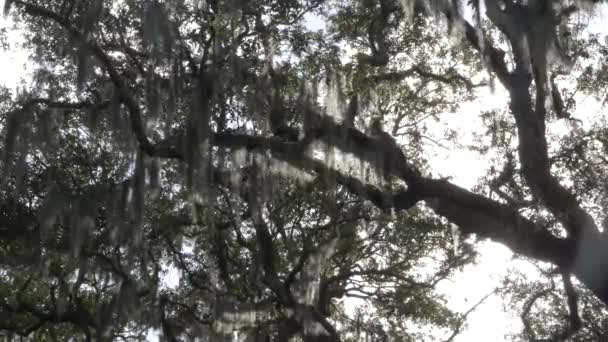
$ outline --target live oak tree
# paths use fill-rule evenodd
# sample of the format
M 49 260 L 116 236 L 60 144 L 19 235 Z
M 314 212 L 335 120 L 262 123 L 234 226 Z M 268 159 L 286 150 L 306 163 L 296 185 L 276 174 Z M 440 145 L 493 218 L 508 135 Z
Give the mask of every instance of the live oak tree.
M 420 0 L 302 1 L 142 1 L 10 0 L 4 10 L 23 31 L 35 65 L 31 84 L 14 95 L 4 89 L 0 106 L 3 130 L 0 238 L 0 328 L 41 340 L 61 340 L 80 335 L 89 340 L 145 340 L 148 329 L 158 329 L 165 340 L 267 340 L 342 341 L 369 338 L 400 341 L 430 339 L 422 327 L 451 339 L 461 331 L 467 314 L 452 313 L 434 289 L 436 284 L 475 259 L 474 245 L 452 233 L 497 241 L 540 268 L 538 280 L 509 276 L 499 292 L 522 317 L 524 329 L 512 338 L 553 340 L 598 338 L 606 335 L 608 241 L 605 236 L 607 125 L 601 116 L 576 117 L 574 110 L 583 93 L 605 100 L 606 66 L 601 58 L 608 45 L 601 37 L 585 34 L 584 19 L 591 16 L 600 1 L 424 1 Z M 431 174 L 426 146 L 436 144 L 426 123 L 454 110 L 485 86 L 505 93 L 509 108 L 482 114 L 477 151 L 494 164 L 475 189 L 465 189 Z M 369 309 L 351 313 L 344 306 L 346 297 L 361 299 Z M 304 23 L 310 13 L 325 24 L 325 30 L 317 30 Z M 166 272 L 180 274 L 178 285 L 164 282 Z M 458 146 L 453 134 L 447 134 L 444 144 Z

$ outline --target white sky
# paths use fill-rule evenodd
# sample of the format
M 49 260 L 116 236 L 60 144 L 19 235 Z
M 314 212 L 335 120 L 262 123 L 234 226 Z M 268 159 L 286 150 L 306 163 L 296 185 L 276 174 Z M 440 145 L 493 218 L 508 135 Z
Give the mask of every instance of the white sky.
M 500 278 L 504 276 L 509 266 L 514 264 L 510 261 L 512 253 L 501 245 L 489 242 L 484 242 L 479 245 L 480 261 L 476 266 L 467 266 L 465 270 L 448 281 L 441 282 L 438 287 L 441 292 L 449 294 L 450 299 L 448 306 L 463 313 L 480 299 L 499 285 Z M 458 342 L 471 341 L 507 341 L 504 336 L 510 332 L 521 330 L 521 324 L 514 311 L 503 313 L 501 299 L 493 295 L 469 315 L 468 327 L 454 340 Z M 476 153 L 463 149 L 454 148 L 453 150 L 436 149 L 436 156 L 430 159 L 431 167 L 438 172 L 451 172 L 440 175 L 451 176 L 454 183 L 470 189 L 487 168 L 487 162 L 482 160 Z M 452 128 L 457 128 L 463 143 L 472 138 L 470 134 L 475 127 L 480 127 L 479 111 L 497 107 L 505 108 L 508 99 L 504 93 L 498 90 L 493 94 L 486 90 L 478 101 L 464 104 L 459 112 L 454 115 L 444 116 L 438 125 L 447 125 Z M 0 51 L 0 63 L 3 67 L 0 77 L 0 83 L 14 90 L 26 75 L 27 53 L 19 48 L 13 48 L 8 51 Z M 607 13 L 606 7 L 603 7 L 597 20 L 592 23 L 591 30 L 597 33 L 604 32 L 605 25 L 603 18 Z M 323 29 L 323 22 L 317 17 L 306 15 L 307 25 L 310 29 Z M 169 286 L 177 286 L 179 275 L 171 271 L 166 280 Z M 13 44 L 21 39 L 20 32 L 8 31 L 9 40 Z M 0 28 L 8 25 L 7 19 L 0 15 Z M 0 0 L 0 8 L 4 6 L 4 1 Z M 159 339 L 150 336 L 150 341 Z
M 19 49 L 14 49 L 7 51 L 0 50 L 0 64 L 2 67 L 2 72 L 0 72 L 0 84 L 11 88 L 14 92 L 26 74 L 27 55 L 26 51 Z M 8 40 L 11 45 L 16 45 L 22 38 L 20 33 L 10 29 L 8 20 L 4 16 L 0 14 L 0 27 L 8 27 L 7 36 Z M 3 0 L 0 0 L 0 8 L 4 8 Z
M 501 245 L 488 241 L 479 244 L 480 262 L 476 265 L 468 266 L 450 280 L 441 282 L 437 289 L 449 296 L 450 300 L 447 306 L 454 310 L 464 313 L 487 294 L 499 286 L 500 280 L 506 273 L 512 254 L 509 249 Z M 504 336 L 508 333 L 518 329 L 518 321 L 514 319 L 513 312 L 504 312 L 501 305 L 502 301 L 498 296 L 494 295 L 487 299 L 473 312 L 468 317 L 468 327 L 454 339 L 455 342 L 474 341 L 507 341 Z M 436 171 L 441 176 L 452 176 L 452 182 L 467 189 L 471 189 L 488 168 L 488 161 L 481 159 L 478 153 L 466 149 L 454 147 L 453 149 L 436 148 L 434 152 L 435 156 L 429 159 L 431 169 Z M 473 132 L 480 132 L 481 125 L 480 112 L 488 110 L 502 108 L 507 105 L 507 98 L 503 91 L 497 89 L 495 93 L 491 93 L 488 89 L 483 89 L 475 101 L 463 104 L 458 112 L 441 116 L 441 121 L 435 125 L 449 127 L 458 131 L 459 135 L 459 142 L 464 145 L 473 145 Z M 437 127 L 436 131 L 443 132 L 442 127 Z

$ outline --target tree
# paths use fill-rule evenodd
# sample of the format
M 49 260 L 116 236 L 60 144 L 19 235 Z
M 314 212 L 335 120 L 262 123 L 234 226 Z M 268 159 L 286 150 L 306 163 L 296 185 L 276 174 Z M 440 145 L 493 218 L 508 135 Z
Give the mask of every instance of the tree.
M 570 114 L 577 99 L 560 81 L 579 78 L 574 90 L 604 97 L 605 65 L 593 66 L 608 43 L 584 34 L 576 20 L 600 1 L 367 1 L 142 1 L 6 0 L 6 11 L 24 28 L 36 67 L 32 86 L 18 94 L 2 93 L 3 133 L 1 242 L 2 248 L 0 327 L 43 340 L 81 334 L 88 340 L 143 340 L 148 328 L 159 328 L 166 340 L 240 338 L 283 341 L 297 336 L 305 341 L 339 341 L 371 336 L 384 340 L 421 340 L 406 322 L 459 333 L 466 316 L 449 311 L 433 286 L 475 258 L 474 245 L 453 240 L 451 227 L 456 226 L 463 235 L 502 242 L 521 257 L 538 262 L 544 277 L 536 285 L 508 278 L 503 293 L 517 304 L 523 301 L 524 339 L 603 336 L 608 295 L 608 243 L 601 227 L 606 200 L 604 159 L 606 126 L 600 121 L 588 129 Z M 430 138 L 425 123 L 476 95 L 474 90 L 498 82 L 510 100 L 504 112 L 484 113 L 487 129 L 477 149 L 493 158 L 495 165 L 476 189 L 463 189 L 447 179 L 432 177 L 423 147 Z M 370 310 L 349 316 L 339 299 L 356 296 L 370 305 Z M 547 296 L 555 319 L 543 325 L 533 305 Z M 303 22 L 310 12 L 325 19 L 327 30 L 312 31 Z M 161 281 L 168 270 L 181 271 L 180 283 L 172 289 Z M 565 122 L 570 134 L 562 139 L 552 135 L 554 123 Z M 555 281 L 564 281 L 563 295 L 556 290 Z

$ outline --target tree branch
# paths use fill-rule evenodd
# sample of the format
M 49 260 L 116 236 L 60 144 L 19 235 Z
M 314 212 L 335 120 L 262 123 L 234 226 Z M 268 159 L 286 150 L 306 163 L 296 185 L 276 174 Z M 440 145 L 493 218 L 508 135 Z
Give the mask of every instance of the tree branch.
M 468 315 L 477 309 L 485 300 L 498 291 L 498 289 L 495 289 L 490 292 L 484 296 L 461 316 L 458 321 L 458 323 L 452 334 L 444 342 L 449 342 L 453 341 L 456 336 L 461 332 Z
M 143 122 L 141 108 L 134 98 L 128 85 L 115 67 L 111 59 L 96 42 L 93 41 L 79 31 L 70 23 L 68 19 L 57 14 L 40 6 L 19 0 L 14 0 L 14 4 L 22 7 L 28 14 L 55 22 L 65 30 L 95 56 L 108 73 L 112 82 L 117 90 L 121 101 L 129 111 L 132 129 L 142 150 L 149 155 L 154 156 L 161 156 L 170 158 L 175 157 L 177 151 L 170 151 L 159 149 L 151 143 L 146 134 Z

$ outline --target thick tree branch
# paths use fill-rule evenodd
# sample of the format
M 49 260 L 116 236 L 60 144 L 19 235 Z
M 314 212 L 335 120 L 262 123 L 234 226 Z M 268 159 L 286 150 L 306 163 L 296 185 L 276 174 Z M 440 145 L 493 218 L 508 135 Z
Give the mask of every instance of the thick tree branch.
M 395 209 L 407 209 L 420 200 L 425 200 L 438 213 L 445 216 L 451 221 L 459 225 L 467 233 L 474 233 L 504 243 L 517 252 L 559 265 L 565 265 L 573 255 L 572 245 L 568 241 L 557 238 L 543 228 L 524 218 L 512 208 L 471 192 L 443 180 L 436 180 L 418 176 L 412 171 L 403 172 L 397 169 L 392 171 L 407 182 L 408 189 L 393 196 L 392 201 Z M 259 149 L 273 151 L 273 157 L 287 162 L 301 169 L 323 174 L 328 174 L 351 191 L 364 196 L 375 204 L 382 208 L 386 208 L 386 193 L 351 176 L 345 176 L 341 172 L 329 169 L 322 161 L 308 157 L 297 143 L 286 142 L 273 137 L 259 137 L 231 135 L 223 135 L 215 140 L 218 146 L 237 148 L 245 147 L 252 150 Z M 370 153 L 384 153 L 385 146 L 371 143 L 367 148 Z M 346 139 L 345 145 L 357 146 L 357 141 L 361 136 L 354 134 L 354 140 Z M 404 155 L 400 153 L 400 158 L 406 163 Z M 373 138 L 365 137 L 371 142 Z
M 574 241 L 555 237 L 544 228 L 522 217 L 515 209 L 470 192 L 443 180 L 436 180 L 423 177 L 409 166 L 403 153 L 394 146 L 386 145 L 353 129 L 341 130 L 331 125 L 325 125 L 326 129 L 317 132 L 316 136 L 339 146 L 365 160 L 366 155 L 384 155 L 388 149 L 395 152 L 395 166 L 390 168 L 390 173 L 405 181 L 408 187 L 406 191 L 395 194 L 392 199 L 393 205 L 396 209 L 406 209 L 423 199 L 439 214 L 444 216 L 461 227 L 467 233 L 472 233 L 503 243 L 515 251 L 523 255 L 552 263 L 561 267 L 572 268 L 574 273 L 594 292 L 604 301 L 608 301 L 608 284 L 601 278 L 593 275 L 603 263 L 608 263 L 608 259 L 602 253 L 603 239 L 595 237 L 586 240 L 588 249 L 584 258 L 577 254 L 579 250 Z M 287 162 L 300 169 L 322 174 L 328 174 L 351 191 L 365 197 L 381 208 L 386 208 L 386 199 L 388 194 L 352 176 L 346 176 L 340 171 L 329 169 L 322 161 L 313 159 L 307 156 L 300 142 L 287 142 L 280 138 L 225 134 L 217 134 L 214 143 L 218 146 L 233 148 L 246 148 L 250 150 L 270 150 L 273 157 Z

